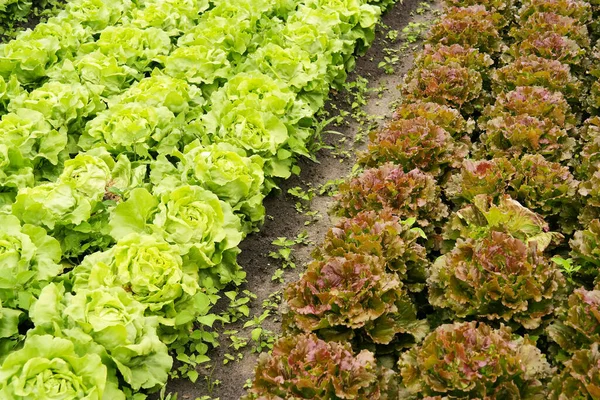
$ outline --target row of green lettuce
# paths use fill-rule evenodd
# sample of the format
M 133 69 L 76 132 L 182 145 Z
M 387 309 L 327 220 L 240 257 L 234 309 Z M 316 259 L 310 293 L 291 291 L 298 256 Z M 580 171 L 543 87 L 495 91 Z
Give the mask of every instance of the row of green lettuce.
M 581 399 L 600 400 L 600 180 L 600 110 L 598 100 L 599 54 L 597 25 L 600 5 L 578 0 L 448 0 L 445 16 L 435 23 L 402 88 L 402 102 L 389 124 L 371 134 L 368 149 L 359 155 L 356 174 L 342 183 L 332 211 L 341 219 L 327 232 L 301 279 L 288 285 L 285 294 L 284 337 L 276 342 L 270 355 L 262 354 L 246 399 Z
M 3 0 L 0 4 L 0 36 L 5 38 L 12 37 L 23 29 L 21 28 L 27 25 L 31 21 L 35 21 L 46 16 L 56 14 L 59 9 L 61 9 L 64 3 L 62 0 Z
M 280 180 L 300 171 L 294 162 L 300 157 L 311 157 L 310 145 L 317 132 L 315 114 L 323 107 L 331 87 L 343 83 L 355 60 L 371 42 L 381 13 L 393 1 L 335 0 L 147 0 L 73 0 L 57 15 L 0 47 L 0 399 L 34 398 L 139 399 L 164 386 L 172 369 L 173 355 L 192 366 L 209 361 L 208 350 L 218 344 L 218 334 L 211 328 L 216 321 L 227 322 L 227 315 L 211 311 L 224 291 L 242 283 L 247 273 L 236 263 L 241 239 L 259 228 L 265 217 L 263 199 Z

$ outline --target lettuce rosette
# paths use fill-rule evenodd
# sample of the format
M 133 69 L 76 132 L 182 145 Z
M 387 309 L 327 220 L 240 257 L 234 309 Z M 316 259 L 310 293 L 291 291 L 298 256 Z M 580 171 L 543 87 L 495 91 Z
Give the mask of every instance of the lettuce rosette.
M 120 198 L 119 193 L 127 192 L 129 188 L 141 185 L 146 169 L 145 165 L 132 164 L 125 155 L 119 156 L 116 161 L 104 148 L 98 148 L 86 153 L 82 153 L 64 163 L 64 169 L 56 181 L 20 190 L 12 207 L 12 213 L 25 223 L 42 226 L 61 242 L 61 246 L 66 257 L 76 257 L 92 249 L 103 249 L 113 241 L 108 235 L 108 212 Z
M 0 399 L 29 399 L 33 400 L 62 399 L 101 400 L 105 399 L 126 400 L 123 392 L 117 388 L 116 378 L 109 375 L 107 368 L 97 354 L 78 355 L 75 351 L 73 343 L 68 340 L 47 335 L 34 335 L 28 337 L 23 348 L 8 355 L 0 367 Z
M 264 160 L 258 155 L 247 156 L 245 151 L 233 145 L 226 143 L 220 143 L 204 146 L 196 141 L 189 144 L 182 153 L 174 153 L 178 161 L 174 164 L 164 156 L 159 156 L 151 165 L 150 177 L 153 184 L 155 193 L 165 193 L 186 184 L 200 186 L 216 194 L 218 198 L 231 206 L 233 211 L 241 220 L 244 234 L 254 230 L 263 222 L 265 215 L 265 209 L 263 205 L 264 193 L 263 187 L 265 178 L 263 170 Z
M 132 233 L 146 234 L 151 233 L 164 237 L 189 264 L 200 270 L 200 278 L 211 287 L 215 286 L 222 287 L 231 282 L 241 283 L 245 275 L 237 263 L 236 257 L 239 252 L 238 245 L 243 237 L 239 218 L 233 214 L 231 206 L 221 200 L 213 193 L 198 186 L 182 186 L 174 190 L 164 193 L 157 198 L 144 189 L 134 189 L 127 200 L 116 207 L 112 213 L 110 222 L 111 234 L 117 241 Z
M 4 307 L 24 310 L 28 310 L 39 294 L 41 289 L 61 273 L 64 268 L 59 264 L 62 254 L 59 242 L 47 234 L 43 228 L 26 224 L 22 226 L 20 221 L 12 215 L 0 215 L 0 303 Z
M 168 152 L 176 148 L 183 134 L 183 115 L 176 117 L 166 106 L 154 107 L 147 104 L 134 102 L 130 103 L 118 104 L 101 113 L 87 124 L 85 129 L 78 142 L 79 147 L 86 151 L 94 148 L 103 147 L 113 154 L 131 153 L 146 158 L 151 158 L 154 153 Z
M 3 307 L 0 300 L 0 364 L 6 356 L 18 348 L 22 340 L 22 336 L 19 331 L 19 325 L 24 318 L 24 313 L 21 311 L 9 308 Z
M 30 314 L 35 327 L 33 334 L 49 334 L 67 339 L 74 343 L 76 351 L 81 354 L 98 354 L 104 363 L 113 373 L 117 371 L 124 381 L 134 390 L 142 388 L 151 389 L 165 384 L 172 365 L 172 358 L 168 353 L 166 345 L 161 342 L 157 334 L 158 320 L 154 317 L 148 317 L 144 315 L 146 307 L 121 287 L 98 288 L 91 290 L 83 289 L 74 294 L 66 292 L 62 285 L 50 284 L 44 288 L 38 302 L 33 306 Z
M 239 74 L 229 80 L 225 86 L 211 95 L 212 109 L 199 120 L 191 124 L 198 129 L 203 140 L 213 142 L 229 142 L 253 154 L 261 155 L 267 162 L 265 166 L 265 175 L 271 177 L 289 177 L 292 172 L 293 156 L 298 155 L 311 156 L 305 146 L 311 133 L 308 128 L 312 123 L 312 112 L 307 104 L 298 100 L 293 92 L 279 80 L 275 80 L 258 72 Z
M 131 15 L 131 24 L 142 28 L 153 27 L 161 29 L 167 33 L 170 37 L 179 36 L 182 32 L 191 30 L 196 24 L 200 14 L 210 7 L 209 0 L 151 0 L 144 2 L 143 7 L 132 10 Z
M 16 113 L 21 108 L 37 112 L 42 114 L 44 118 L 54 129 L 59 130 L 63 127 L 68 128 L 69 132 L 75 132 L 84 126 L 86 118 L 92 118 L 106 107 L 100 96 L 101 88 L 93 86 L 87 86 L 80 83 L 66 83 L 50 81 L 39 88 L 30 92 L 25 92 L 18 96 L 12 97 L 8 110 Z
M 158 316 L 160 324 L 170 327 L 186 324 L 193 320 L 200 313 L 196 308 L 198 302 L 207 296 L 200 291 L 198 280 L 198 270 L 195 265 L 183 260 L 178 246 L 169 244 L 163 239 L 152 235 L 133 233 L 124 237 L 108 250 L 94 253 L 86 257 L 71 273 L 74 293 L 101 288 L 121 287 L 132 295 L 134 299 L 144 305 L 146 316 Z

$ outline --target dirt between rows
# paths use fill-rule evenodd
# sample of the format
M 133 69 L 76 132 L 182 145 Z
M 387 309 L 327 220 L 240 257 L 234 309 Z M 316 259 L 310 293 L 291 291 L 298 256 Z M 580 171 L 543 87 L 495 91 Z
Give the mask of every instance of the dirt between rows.
M 294 270 L 286 270 L 283 283 L 273 282 L 270 278 L 281 265 L 279 261 L 269 257 L 269 252 L 279 249 L 271 243 L 279 237 L 295 238 L 301 231 L 307 231 L 309 239 L 317 246 L 334 221 L 328 213 L 332 203 L 331 197 L 317 195 L 311 200 L 310 211 L 318 211 L 322 218 L 308 226 L 304 226 L 308 218 L 295 210 L 297 198 L 287 193 L 289 188 L 310 186 L 317 188 L 329 181 L 345 177 L 351 173 L 357 151 L 365 147 L 365 143 L 355 143 L 354 137 L 361 127 L 348 115 L 345 123 L 338 126 L 329 126 L 324 130 L 332 130 L 339 133 L 326 135 L 324 142 L 335 149 L 322 149 L 317 153 L 318 164 L 306 159 L 300 162 L 301 171 L 300 175 L 280 184 L 281 190 L 272 193 L 265 202 L 268 217 L 260 232 L 249 236 L 242 242 L 239 263 L 247 273 L 247 283 L 242 287 L 256 294 L 257 298 L 251 302 L 251 317 L 262 313 L 261 305 L 272 293 L 282 291 L 287 283 L 297 280 L 305 264 L 310 261 L 310 253 L 315 245 L 295 246 L 293 255 L 298 268 Z M 397 87 L 414 61 L 411 48 L 400 56 L 400 62 L 391 76 L 377 65 L 387 56 L 385 48 L 399 48 L 402 43 L 400 39 L 392 44 L 385 38 L 389 30 L 401 31 L 411 23 L 425 22 L 434 19 L 433 10 L 440 10 L 438 2 L 428 3 L 432 10 L 423 13 L 423 0 L 406 0 L 390 8 L 383 17 L 384 28 L 378 31 L 376 40 L 365 56 L 358 58 L 356 70 L 349 76 L 349 82 L 360 76 L 368 79 L 370 88 L 386 88 L 381 94 L 371 93 L 363 109 L 367 114 L 381 117 L 381 124 L 392 114 L 391 107 L 401 98 Z M 212 360 L 211 368 L 197 367 L 200 375 L 196 383 L 185 380 L 172 380 L 167 387 L 167 393 L 177 393 L 179 399 L 192 400 L 205 396 L 215 399 L 226 400 L 239 399 L 245 392 L 243 386 L 253 374 L 258 355 L 251 352 L 249 346 L 242 351 L 243 359 L 223 364 L 224 355 L 238 353 L 228 347 L 230 343 L 226 335 L 220 335 L 221 346 L 208 353 Z M 326 108 L 331 110 L 335 108 L 349 110 L 346 93 L 335 93 Z M 280 318 L 271 318 L 263 322 L 262 326 L 276 333 L 280 332 Z M 243 321 L 224 328 L 242 330 Z M 340 146 L 346 147 L 346 156 L 340 157 Z M 249 329 L 242 332 L 249 337 Z

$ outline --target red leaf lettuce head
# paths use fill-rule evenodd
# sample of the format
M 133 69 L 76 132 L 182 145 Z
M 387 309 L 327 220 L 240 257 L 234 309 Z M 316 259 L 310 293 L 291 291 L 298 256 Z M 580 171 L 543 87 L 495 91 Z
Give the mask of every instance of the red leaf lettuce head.
M 415 59 L 414 65 L 419 68 L 423 68 L 432 65 L 451 65 L 455 64 L 480 72 L 485 79 L 494 62 L 489 54 L 483 53 L 476 49 L 455 44 L 448 46 L 441 44 L 431 45 L 433 44 L 426 44 L 421 52 Z
M 589 3 L 581 0 L 526 0 L 523 4 L 519 12 L 519 16 L 521 25 L 525 25 L 530 17 L 542 12 L 551 12 L 559 15 L 573 18 L 579 21 L 580 23 L 585 24 L 592 19 L 592 11 Z
M 476 48 L 482 52 L 492 54 L 501 51 L 502 47 L 502 40 L 498 31 L 507 23 L 500 14 L 489 12 L 483 5 L 474 5 L 462 8 L 454 7 L 448 9 L 446 15 L 437 23 L 432 27 L 427 41 L 434 44 L 438 43 L 446 45 L 458 44 L 462 46 Z
M 512 164 L 505 158 L 497 158 L 490 160 L 481 160 L 477 161 L 469 160 L 464 160 L 461 169 L 450 178 L 445 187 L 446 196 L 456 204 L 460 205 L 466 202 L 471 202 L 477 195 L 486 195 L 496 199 L 504 193 L 509 183 L 516 171 Z
M 394 119 L 411 119 L 421 117 L 425 118 L 444 129 L 456 139 L 470 144 L 470 139 L 464 137 L 472 133 L 474 125 L 471 121 L 466 121 L 458 110 L 450 107 L 431 102 L 424 102 L 418 101 L 413 103 L 404 103 L 399 106 L 395 112 Z
M 568 168 L 556 163 L 545 160 L 542 155 L 526 155 L 519 159 L 515 159 L 513 163 L 517 172 L 509 184 L 508 194 L 528 208 L 542 215 L 553 227 L 557 224 L 561 227 L 560 231 L 567 234 L 573 232 L 577 225 L 578 205 L 577 189 L 579 185 L 570 172 Z
M 600 220 L 594 219 L 587 225 L 586 229 L 575 232 L 569 243 L 571 248 L 570 254 L 575 264 L 581 268 L 576 274 L 591 287 L 591 282 L 595 279 L 600 283 Z
M 580 133 L 580 142 L 582 147 L 578 161 L 579 161 L 575 168 L 575 172 L 578 179 L 583 180 L 591 179 L 596 172 L 600 169 L 600 117 L 594 116 L 585 121 Z
M 432 102 L 462 109 L 463 113 L 471 113 L 476 109 L 482 108 L 486 99 L 483 90 L 483 80 L 481 74 L 477 71 L 469 68 L 463 67 L 456 63 L 445 65 L 433 64 L 423 68 L 416 68 L 409 73 L 406 78 L 403 93 L 403 97 L 408 101 L 419 101 Z
M 430 302 L 433 306 L 452 310 L 459 318 L 475 316 L 487 318 L 491 320 L 499 319 L 521 325 L 527 329 L 534 329 L 541 325 L 542 318 L 553 312 L 556 295 L 565 284 L 564 278 L 555 264 L 550 262 L 538 251 L 536 242 L 529 242 L 529 245 L 502 232 L 491 232 L 486 238 L 460 240 L 452 251 L 438 258 L 432 268 L 428 282 Z
M 459 239 L 480 239 L 488 236 L 490 232 L 503 232 L 526 243 L 535 241 L 539 251 L 544 251 L 548 246 L 560 243 L 563 237 L 558 233 L 549 231 L 549 227 L 542 217 L 528 209 L 507 195 L 502 196 L 496 202 L 490 196 L 480 195 L 474 198 L 472 203 L 454 213 L 444 228 L 443 236 L 445 240 L 445 248 L 451 250 Z
M 571 65 L 579 65 L 586 53 L 586 50 L 580 46 L 576 41 L 551 31 L 543 32 L 533 33 L 526 39 L 513 45 L 507 53 L 514 58 L 525 56 L 533 55 Z
M 403 166 L 405 173 L 417 168 L 434 176 L 442 176 L 449 170 L 453 168 L 459 168 L 462 161 L 469 153 L 469 148 L 467 144 L 455 141 L 449 133 L 426 118 L 418 117 L 417 118 L 394 120 L 381 130 L 372 132 L 370 136 L 371 141 L 366 152 L 361 155 L 358 161 L 360 165 L 372 167 L 388 162 Z
M 582 48 L 590 48 L 590 38 L 588 32 L 587 26 L 576 19 L 558 14 L 554 12 L 538 12 L 529 16 L 524 24 L 511 30 L 511 36 L 518 41 L 522 41 L 536 34 L 546 32 L 552 32 L 575 41 Z
M 567 129 L 573 128 L 577 121 L 562 93 L 549 90 L 543 87 L 535 86 L 521 86 L 510 92 L 501 94 L 496 99 L 495 104 L 486 108 L 479 123 L 484 123 L 489 120 L 498 117 L 526 115 L 542 120 L 547 120 L 560 128 Z
M 548 327 L 547 330 L 549 337 L 560 346 L 563 351 L 570 354 L 577 350 L 589 347 L 593 343 L 600 343 L 600 290 L 595 290 L 589 291 L 583 288 L 579 288 L 572 293 L 568 300 L 568 306 L 557 309 L 557 321 Z
M 485 6 L 487 10 L 499 12 L 500 11 L 505 12 L 513 9 L 514 5 L 514 0 L 445 0 L 444 3 L 449 7 L 467 7 L 477 5 Z
M 588 349 L 579 350 L 575 352 L 570 360 L 565 363 L 565 367 L 559 375 L 555 376 L 550 385 L 550 394 L 549 399 L 554 400 L 587 399 L 595 400 L 600 399 L 600 347 L 599 343 L 595 343 Z
M 378 367 L 373 353 L 364 350 L 355 355 L 349 344 L 323 341 L 311 334 L 283 337 L 276 342 L 270 355 L 262 353 L 255 371 L 255 378 L 244 400 L 273 400 L 296 399 L 326 400 L 333 399 L 355 399 L 392 400 L 395 384 L 391 371 Z
M 384 344 L 390 343 L 398 333 L 420 337 L 427 328 L 425 323 L 416 319 L 416 310 L 402 284 L 398 275 L 385 271 L 385 260 L 379 257 L 354 254 L 347 254 L 342 257 L 332 257 L 325 260 L 312 262 L 300 280 L 289 285 L 284 293 L 289 307 L 291 324 L 305 332 L 317 332 L 326 337 L 345 337 L 349 339 L 358 334 L 375 343 Z
M 377 168 L 368 169 L 356 178 L 352 178 L 340 185 L 335 208 L 339 216 L 352 217 L 365 210 L 380 211 L 387 208 L 401 218 L 416 218 L 418 226 L 423 228 L 427 231 L 435 224 L 442 222 L 448 215 L 448 208 L 441 202 L 440 190 L 432 176 L 415 169 L 407 173 L 404 172 L 402 167 L 390 163 L 386 163 Z
M 538 86 L 543 87 L 553 92 L 561 92 L 569 101 L 579 101 L 582 90 L 582 83 L 575 77 L 571 73 L 569 66 L 558 61 L 539 57 L 534 55 L 517 58 L 517 59 L 501 68 L 497 69 L 493 74 L 493 87 L 495 93 L 509 92 L 520 86 Z
M 324 260 L 328 257 L 339 257 L 349 253 L 360 254 L 382 257 L 385 261 L 387 270 L 395 272 L 411 291 L 416 291 L 422 288 L 426 278 L 425 272 L 429 265 L 425 248 L 419 242 L 423 240 L 424 233 L 421 229 L 412 227 L 414 220 L 403 221 L 388 210 L 382 212 L 368 211 L 362 212 L 350 219 L 343 219 L 326 234 L 324 243 L 315 249 L 313 256 L 318 260 Z
M 422 344 L 403 354 L 399 362 L 401 378 L 400 399 L 422 399 L 428 396 L 439 396 L 450 395 L 449 398 L 474 399 L 544 399 L 544 384 L 553 371 L 543 355 L 529 339 L 514 335 L 505 327 L 495 330 L 483 323 L 467 322 L 440 326 L 426 338 Z
M 525 154 L 539 154 L 548 160 L 557 162 L 571 160 L 576 142 L 565 129 L 562 129 L 549 119 L 542 119 L 525 114 L 515 116 L 504 114 L 504 115 L 480 122 L 480 127 L 484 132 L 480 137 L 480 141 L 472 154 L 477 158 L 496 157 L 518 157 Z

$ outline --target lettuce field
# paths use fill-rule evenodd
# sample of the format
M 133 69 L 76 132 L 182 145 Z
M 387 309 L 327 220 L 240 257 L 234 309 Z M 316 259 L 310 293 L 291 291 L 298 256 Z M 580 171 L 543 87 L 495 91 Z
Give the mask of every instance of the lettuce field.
M 218 363 L 220 374 L 240 375 L 240 365 L 253 371 L 245 386 L 224 391 L 222 399 L 266 400 L 505 399 L 600 400 L 600 23 L 600 2 L 593 0 L 450 0 L 409 6 L 392 0 L 79 0 L 56 1 L 0 0 L 0 25 L 9 35 L 0 46 L 0 400 L 32 399 L 134 400 L 192 398 L 177 388 L 185 380 L 198 400 L 216 399 L 220 381 L 212 376 Z M 276 238 L 270 261 L 281 266 L 273 275 L 243 260 L 246 242 L 288 219 L 269 216 L 265 205 L 284 192 L 296 199 L 296 212 L 329 225 L 312 244 L 306 234 Z M 365 55 L 383 72 L 401 78 L 391 115 L 383 121 L 360 110 L 368 104 L 363 95 L 391 90 L 353 72 Z M 308 161 L 319 162 L 324 149 L 340 158 L 348 173 L 320 187 L 290 188 Z M 348 145 L 326 139 L 352 114 L 356 140 Z M 376 60 L 367 50 L 383 34 L 391 43 L 404 43 Z M 332 196 L 326 217 L 309 207 L 316 193 Z M 400 33 L 381 22 L 386 13 L 412 21 Z M 279 281 L 282 290 L 257 298 L 247 282 L 269 287 Z M 311 250 L 310 260 L 291 277 L 301 244 Z M 352 97 L 345 109 L 332 101 L 347 92 Z M 405 60 L 407 75 L 393 67 Z

